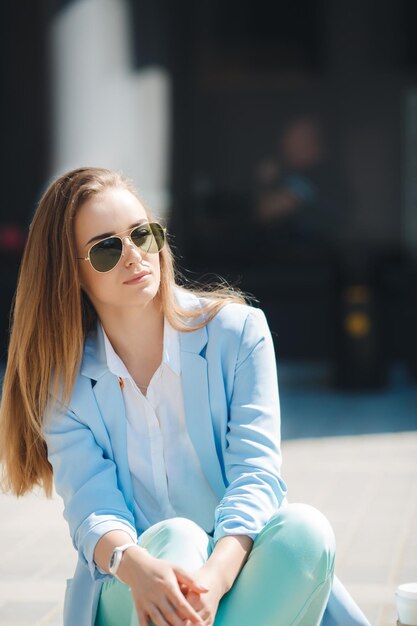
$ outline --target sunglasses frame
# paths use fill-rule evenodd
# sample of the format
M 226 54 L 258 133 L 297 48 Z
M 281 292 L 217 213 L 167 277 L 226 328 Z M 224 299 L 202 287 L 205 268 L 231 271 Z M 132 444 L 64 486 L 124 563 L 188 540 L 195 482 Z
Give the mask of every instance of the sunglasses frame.
M 105 237 L 95 242 L 90 246 L 86 257 L 76 257 L 77 260 L 84 260 L 89 262 L 93 270 L 101 274 L 107 273 L 116 268 L 124 254 L 124 245 L 123 239 L 127 237 L 135 248 L 143 251 L 140 247 L 136 245 L 131 236 L 134 231 L 144 226 L 149 226 L 155 224 L 161 228 L 164 234 L 164 240 L 163 245 L 165 245 L 167 229 L 157 222 L 145 222 L 133 227 L 107 237 Z M 90 254 L 92 249 L 99 244 L 108 239 L 112 239 L 116 238 L 121 241 L 122 247 L 121 253 L 119 258 L 115 265 L 111 269 L 103 271 L 96 269 L 91 261 Z M 162 250 L 163 246 L 156 252 L 150 254 L 158 254 Z M 152 227 L 151 230 L 150 235 L 155 238 L 152 232 Z M 126 233 L 123 238 L 120 236 Z M 149 254 L 146 250 L 145 255 Z

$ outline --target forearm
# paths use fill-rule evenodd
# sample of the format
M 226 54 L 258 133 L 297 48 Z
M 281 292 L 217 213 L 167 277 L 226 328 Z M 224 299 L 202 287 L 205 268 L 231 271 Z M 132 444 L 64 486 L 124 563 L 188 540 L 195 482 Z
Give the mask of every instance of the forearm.
M 130 534 L 121 530 L 113 530 L 103 535 L 97 543 L 94 552 L 94 561 L 102 570 L 108 573 L 108 566 L 111 554 L 115 548 L 122 545 L 133 541 Z
M 234 582 L 245 563 L 251 551 L 253 544 L 253 540 L 249 537 L 245 535 L 229 535 L 221 538 L 217 542 L 212 553 L 203 568 L 206 572 L 214 576 L 221 581 L 222 586 L 225 594 L 231 588 Z

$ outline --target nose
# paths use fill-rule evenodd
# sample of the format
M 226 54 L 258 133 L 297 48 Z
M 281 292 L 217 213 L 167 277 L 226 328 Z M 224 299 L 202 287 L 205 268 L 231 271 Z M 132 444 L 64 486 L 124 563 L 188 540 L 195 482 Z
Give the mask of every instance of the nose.
M 122 240 L 123 248 L 122 254 L 125 258 L 124 261 L 125 265 L 129 265 L 134 262 L 141 261 L 143 257 L 143 254 L 139 248 L 134 244 L 129 236 L 125 236 Z

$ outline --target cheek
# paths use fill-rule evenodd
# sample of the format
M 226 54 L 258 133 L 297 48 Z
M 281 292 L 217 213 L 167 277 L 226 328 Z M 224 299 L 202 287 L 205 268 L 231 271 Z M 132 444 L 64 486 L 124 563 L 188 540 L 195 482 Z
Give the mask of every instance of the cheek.
M 80 284 L 83 291 L 89 296 L 90 300 L 102 300 L 104 296 L 109 293 L 108 278 L 105 274 L 101 275 L 94 271 L 89 264 L 86 263 L 86 267 L 84 267 L 80 270 L 79 275 Z
M 118 290 L 119 286 L 112 281 L 112 277 L 104 275 L 102 276 L 98 275 L 97 277 L 89 277 L 82 287 L 84 291 L 88 296 L 90 300 L 96 308 L 105 305 L 112 305 L 123 302 L 122 301 L 121 295 Z

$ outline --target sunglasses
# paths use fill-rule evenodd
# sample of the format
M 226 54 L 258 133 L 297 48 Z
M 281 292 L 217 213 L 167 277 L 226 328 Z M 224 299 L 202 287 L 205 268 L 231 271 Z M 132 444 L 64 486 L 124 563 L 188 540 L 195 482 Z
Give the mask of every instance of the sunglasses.
M 157 253 L 163 248 L 166 237 L 166 229 L 162 227 L 159 223 L 145 223 L 128 230 L 105 238 L 95 243 L 89 248 L 87 257 L 76 257 L 77 259 L 89 261 L 93 269 L 98 272 L 103 273 L 108 272 L 115 268 L 123 254 L 123 239 L 119 236 L 125 233 L 124 237 L 128 237 L 134 245 L 146 254 L 151 253 Z

